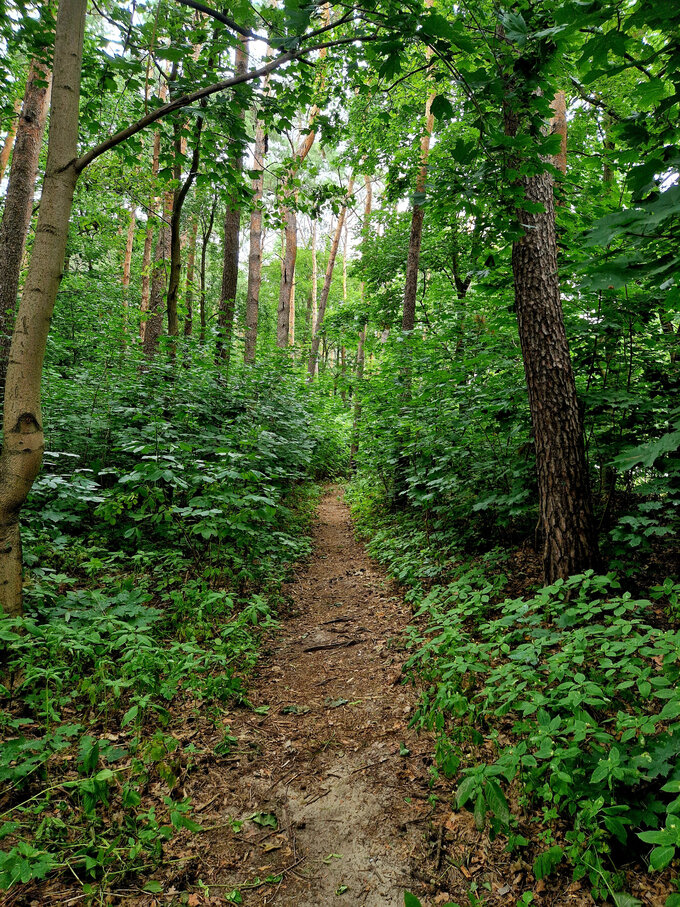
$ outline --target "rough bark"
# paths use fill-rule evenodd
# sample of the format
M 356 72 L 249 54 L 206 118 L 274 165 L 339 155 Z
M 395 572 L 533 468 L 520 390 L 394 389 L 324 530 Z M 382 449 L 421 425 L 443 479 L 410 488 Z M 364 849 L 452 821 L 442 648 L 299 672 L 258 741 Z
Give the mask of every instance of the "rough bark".
M 187 257 L 187 268 L 185 290 L 185 305 L 186 309 L 184 327 L 184 337 L 190 337 L 193 332 L 193 306 L 194 284 L 195 261 L 198 227 L 198 219 L 194 216 L 191 220 L 189 229 L 189 233 Z
M 73 195 L 78 176 L 76 166 L 80 80 L 86 6 L 85 0 L 61 0 L 57 16 L 53 70 L 54 74 L 47 161 L 33 251 L 20 303 L 10 350 L 4 404 L 3 445 L 0 457 L 0 599 L 5 613 L 20 614 L 22 607 L 22 568 L 19 514 L 41 465 L 44 447 L 44 430 L 41 408 L 41 376 L 49 326 L 62 274 Z
M 524 199 L 543 207 L 540 213 L 519 210 L 518 216 L 525 229 L 525 235 L 513 244 L 512 260 L 517 318 L 534 434 L 539 494 L 540 520 L 543 538 L 543 560 L 545 579 L 548 583 L 598 565 L 598 551 L 584 447 L 582 426 L 562 310 L 557 263 L 557 250 L 552 176 L 547 172 L 524 179 Z
M 238 278 L 241 213 L 241 204 L 236 192 L 227 204 L 224 222 L 223 271 L 217 321 L 218 333 L 216 352 L 217 356 L 222 362 L 224 373 L 228 374 L 232 346 Z M 246 39 L 241 39 L 237 45 L 235 57 L 235 75 L 246 73 L 248 63 L 248 45 Z M 234 159 L 234 170 L 240 174 L 243 169 L 243 156 L 240 152 Z M 244 116 L 245 110 L 240 115 Z
M 334 268 L 347 209 L 346 203 L 340 212 L 332 242 L 323 285 L 319 299 L 318 312 L 313 335 L 308 362 L 308 381 L 312 381 L 316 373 L 318 360 L 318 355 L 324 318 L 332 281 Z M 349 182 L 347 193 L 347 201 L 351 198 L 353 192 L 354 180 L 353 175 Z
M 22 261 L 31 220 L 35 187 L 49 102 L 51 71 L 43 64 L 33 60 L 30 68 L 16 133 L 4 209 L 0 229 L 0 400 L 3 393 L 18 293 Z
M 15 98 L 13 110 L 14 115 L 11 120 L 6 137 L 0 150 L 0 183 L 4 177 L 5 171 L 11 154 L 15 139 L 22 103 L 21 97 Z

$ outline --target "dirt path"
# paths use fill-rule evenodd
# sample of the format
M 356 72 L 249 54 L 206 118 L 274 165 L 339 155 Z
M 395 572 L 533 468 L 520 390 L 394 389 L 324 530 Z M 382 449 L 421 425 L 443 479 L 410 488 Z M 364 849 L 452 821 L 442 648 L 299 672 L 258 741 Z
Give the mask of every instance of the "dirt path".
M 269 706 L 266 716 L 239 709 L 226 718 L 237 741 L 233 755 L 214 764 L 186 787 L 199 808 L 201 823 L 214 829 L 198 836 L 199 853 L 191 874 L 210 890 L 190 903 L 224 903 L 232 889 L 239 889 L 246 905 L 275 904 L 308 907 L 343 903 L 368 907 L 396 907 L 404 904 L 404 890 L 419 892 L 440 859 L 428 784 L 431 742 L 406 727 L 415 704 L 415 693 L 398 683 L 403 656 L 393 646 L 411 616 L 395 589 L 355 540 L 348 511 L 336 488 L 330 488 L 321 501 L 314 530 L 315 551 L 309 563 L 287 590 L 293 604 L 270 651 L 259 664 L 257 685 L 251 696 L 254 706 Z

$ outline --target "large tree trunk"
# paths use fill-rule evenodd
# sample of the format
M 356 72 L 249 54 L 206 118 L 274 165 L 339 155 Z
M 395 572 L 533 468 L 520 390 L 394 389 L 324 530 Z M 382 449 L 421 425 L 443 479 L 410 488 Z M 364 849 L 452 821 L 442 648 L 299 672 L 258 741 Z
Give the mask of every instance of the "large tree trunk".
M 22 612 L 22 565 L 19 514 L 42 463 L 44 436 L 40 398 L 42 370 L 49 326 L 61 278 L 74 191 L 78 176 L 76 168 L 80 79 L 86 8 L 86 0 L 61 0 L 57 18 L 53 69 L 54 73 L 47 162 L 33 250 L 10 349 L 4 405 L 3 445 L 0 457 L 0 598 L 4 612 L 15 615 Z
M 33 61 L 30 68 L 14 146 L 4 210 L 0 227 L 0 401 L 3 394 L 21 270 L 21 265 L 32 214 L 33 200 L 49 100 L 51 73 L 44 64 Z
M 517 215 L 525 230 L 524 236 L 513 244 L 512 259 L 517 317 L 534 434 L 538 480 L 540 519 L 544 544 L 543 557 L 545 581 L 549 583 L 598 565 L 598 551 L 577 395 L 564 323 L 558 276 L 552 174 L 544 173 L 524 178 L 524 197 L 532 209 L 538 204 L 544 209 L 540 212 L 520 210 Z
M 323 285 L 319 300 L 317 319 L 314 325 L 314 330 L 308 362 L 308 381 L 312 381 L 316 373 L 321 335 L 326 308 L 331 286 L 334 268 L 348 205 L 344 205 L 340 212 L 332 242 Z M 352 197 L 354 182 L 353 174 L 349 182 L 347 192 L 347 201 Z
M 14 114 L 11 120 L 6 137 L 0 150 L 0 183 L 4 177 L 5 171 L 11 154 L 15 139 L 22 103 L 21 96 L 15 99 L 13 110 Z
M 241 212 L 241 204 L 236 192 L 227 203 L 224 224 L 223 270 L 217 322 L 218 334 L 216 352 L 223 365 L 224 374 L 228 374 L 233 339 L 236 297 L 238 278 Z M 248 47 L 246 39 L 241 39 L 237 45 L 235 57 L 235 75 L 246 72 L 248 64 Z M 243 169 L 243 155 L 239 153 L 234 160 L 234 169 L 240 174 Z M 245 110 L 240 115 L 244 116 Z

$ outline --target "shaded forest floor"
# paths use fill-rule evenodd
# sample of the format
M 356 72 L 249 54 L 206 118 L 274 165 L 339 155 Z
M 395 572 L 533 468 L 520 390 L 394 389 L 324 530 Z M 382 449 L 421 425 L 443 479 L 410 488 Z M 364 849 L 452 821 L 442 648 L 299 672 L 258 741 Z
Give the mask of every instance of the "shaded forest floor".
M 418 698 L 416 691 L 401 684 L 401 665 L 405 658 L 399 642 L 412 614 L 395 586 L 355 539 L 349 513 L 338 488 L 329 487 L 321 501 L 313 531 L 314 553 L 287 588 L 290 605 L 270 649 L 264 653 L 249 697 L 256 711 L 237 709 L 226 715 L 234 748 L 223 758 L 199 759 L 184 788 L 205 831 L 173 841 L 171 848 L 181 861 L 176 872 L 155 874 L 165 889 L 158 902 L 276 904 L 306 907 L 344 903 L 366 907 L 402 907 L 405 891 L 413 891 L 425 905 L 482 903 L 490 905 L 515 905 L 523 893 L 533 889 L 536 905 L 593 903 L 585 890 L 565 877 L 536 883 L 529 862 L 504 852 L 505 841 L 490 842 L 487 833 L 478 833 L 471 813 L 451 811 L 452 786 L 444 782 L 431 783 L 433 739 L 407 727 Z M 199 747 L 214 750 L 219 740 L 201 740 L 201 727 L 193 730 Z M 136 903 L 152 903 L 148 894 Z
M 326 488 L 313 525 L 313 553 L 284 590 L 287 604 L 279 613 L 280 625 L 262 652 L 247 698 L 252 708 L 211 706 L 207 711 L 189 700 L 173 718 L 173 733 L 183 757 L 173 769 L 178 779 L 172 799 L 191 798 L 193 820 L 200 824 L 201 831 L 182 830 L 165 845 L 162 866 L 146 875 L 114 887 L 94 902 L 66 880 L 51 879 L 26 891 L 15 889 L 3 903 L 19 905 L 106 903 L 149 907 L 238 903 L 248 905 L 403 907 L 405 891 L 414 892 L 425 907 L 447 904 L 498 907 L 522 904 L 550 907 L 593 905 L 586 883 L 572 882 L 569 869 L 537 882 L 531 864 L 541 847 L 531 817 L 524 817 L 521 830 L 532 842 L 519 853 L 507 853 L 503 836 L 491 842 L 487 832 L 478 832 L 472 813 L 452 809 L 454 784 L 432 775 L 433 737 L 408 727 L 418 701 L 418 690 L 402 684 L 402 665 L 407 656 L 403 640 L 413 614 L 398 588 L 358 542 L 340 488 Z M 668 891 L 653 891 L 647 877 L 633 888 L 646 905 L 662 905 Z M 152 781 L 146 795 L 160 802 L 164 784 Z

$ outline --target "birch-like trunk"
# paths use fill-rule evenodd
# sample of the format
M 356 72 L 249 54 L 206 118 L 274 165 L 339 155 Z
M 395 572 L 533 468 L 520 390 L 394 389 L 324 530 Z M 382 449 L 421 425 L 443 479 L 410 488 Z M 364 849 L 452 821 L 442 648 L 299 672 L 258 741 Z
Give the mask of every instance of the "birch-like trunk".
M 340 212 L 332 242 L 323 285 L 319 299 L 317 319 L 314 326 L 314 330 L 308 362 L 308 381 L 312 381 L 317 371 L 318 355 L 324 318 L 332 281 L 333 274 L 347 209 L 346 203 Z M 349 200 L 352 196 L 354 184 L 354 175 L 349 182 L 346 198 Z
M 35 188 L 50 95 L 51 71 L 43 64 L 33 60 L 30 68 L 16 134 L 2 220 L 0 224 L 0 401 L 4 390 L 10 345 L 15 316 L 22 261 L 31 220 Z
M 193 307 L 194 285 L 195 261 L 198 227 L 198 220 L 196 216 L 193 216 L 190 222 L 187 257 L 187 268 L 185 288 L 185 319 L 183 332 L 185 337 L 190 337 L 193 332 Z
M 54 75 L 47 161 L 33 251 L 20 303 L 10 350 L 4 404 L 3 444 L 0 456 L 0 600 L 5 613 L 16 615 L 22 611 L 22 565 L 19 514 L 41 466 L 44 448 L 44 430 L 41 407 L 41 378 L 49 326 L 61 278 L 74 192 L 78 176 L 76 168 L 81 64 L 85 24 L 86 0 L 61 0 L 57 16 L 53 70 Z
M 262 121 L 258 119 L 256 127 L 253 169 L 259 175 L 252 181 L 253 197 L 253 206 L 250 218 L 249 254 L 248 267 L 248 280 L 246 304 L 246 327 L 244 357 L 245 363 L 254 362 L 256 358 L 257 337 L 259 314 L 259 299 L 262 275 L 262 203 L 264 184 L 265 133 Z

